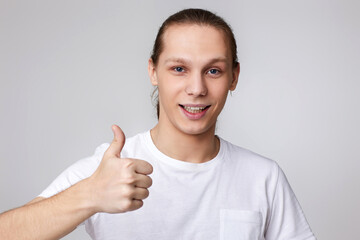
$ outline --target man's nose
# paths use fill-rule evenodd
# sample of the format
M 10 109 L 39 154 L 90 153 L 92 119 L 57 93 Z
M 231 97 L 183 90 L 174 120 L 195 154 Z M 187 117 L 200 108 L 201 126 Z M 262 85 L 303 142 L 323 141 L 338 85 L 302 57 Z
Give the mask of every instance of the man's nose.
M 185 90 L 188 95 L 191 95 L 195 97 L 200 96 L 205 96 L 207 93 L 207 88 L 206 83 L 204 77 L 201 73 L 193 73 L 188 80 L 187 85 Z

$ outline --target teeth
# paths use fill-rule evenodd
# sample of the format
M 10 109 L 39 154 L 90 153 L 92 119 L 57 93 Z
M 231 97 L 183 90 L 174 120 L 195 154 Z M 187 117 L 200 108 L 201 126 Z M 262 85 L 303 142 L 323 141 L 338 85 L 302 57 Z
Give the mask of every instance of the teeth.
M 189 112 L 192 113 L 199 113 L 205 109 L 207 107 L 192 107 L 184 106 L 184 109 Z

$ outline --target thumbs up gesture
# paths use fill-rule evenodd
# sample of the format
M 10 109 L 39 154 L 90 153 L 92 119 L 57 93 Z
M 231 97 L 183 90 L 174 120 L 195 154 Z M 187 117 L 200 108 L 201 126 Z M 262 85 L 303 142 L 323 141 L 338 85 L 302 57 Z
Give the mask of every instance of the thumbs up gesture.
M 95 202 L 96 212 L 119 213 L 136 210 L 143 206 L 143 199 L 147 198 L 149 194 L 148 188 L 152 185 L 152 179 L 148 175 L 152 173 L 153 169 L 149 163 L 143 160 L 125 158 L 121 158 L 121 152 L 125 142 L 125 136 L 119 126 L 113 124 L 112 129 L 114 134 L 114 138 L 111 144 L 104 154 L 103 158 L 97 169 L 89 179 L 91 183 L 92 197 Z

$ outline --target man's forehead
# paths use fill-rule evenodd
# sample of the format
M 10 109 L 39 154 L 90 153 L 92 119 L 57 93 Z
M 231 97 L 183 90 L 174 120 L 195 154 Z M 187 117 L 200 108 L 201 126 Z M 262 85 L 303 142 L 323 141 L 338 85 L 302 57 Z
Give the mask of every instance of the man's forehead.
M 215 62 L 224 62 L 231 61 L 231 51 L 229 46 L 225 40 L 224 34 L 219 30 L 214 27 L 194 25 L 177 25 L 171 26 L 165 31 L 162 41 L 162 55 L 163 61 L 167 62 L 171 61 L 176 62 L 188 62 L 192 60 L 199 59 Z
M 208 25 L 188 24 L 173 24 L 166 28 L 166 29 L 162 36 L 163 38 L 162 40 L 168 41 L 171 40 L 175 40 L 175 41 L 180 38 L 189 38 L 197 36 L 209 36 L 211 33 L 212 37 L 210 39 L 208 38 L 202 40 L 216 40 L 223 41 L 224 43 L 228 42 L 225 40 L 227 39 L 225 33 L 221 30 L 216 28 L 216 27 Z

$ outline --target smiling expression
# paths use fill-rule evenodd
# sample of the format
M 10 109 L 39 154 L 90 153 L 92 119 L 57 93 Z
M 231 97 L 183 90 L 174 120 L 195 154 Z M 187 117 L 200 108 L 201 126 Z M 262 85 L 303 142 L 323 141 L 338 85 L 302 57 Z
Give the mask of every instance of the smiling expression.
M 228 42 L 221 31 L 211 26 L 206 26 L 183 24 L 178 25 L 172 25 L 166 29 L 162 40 L 164 44 L 156 66 L 149 59 L 149 73 L 152 84 L 158 87 L 160 108 L 159 124 L 165 125 L 168 130 L 176 129 L 186 134 L 202 134 L 208 131 L 214 131 L 217 118 L 224 106 L 227 96 L 229 90 L 234 90 L 236 86 L 239 73 L 239 66 L 233 67 L 231 54 Z

